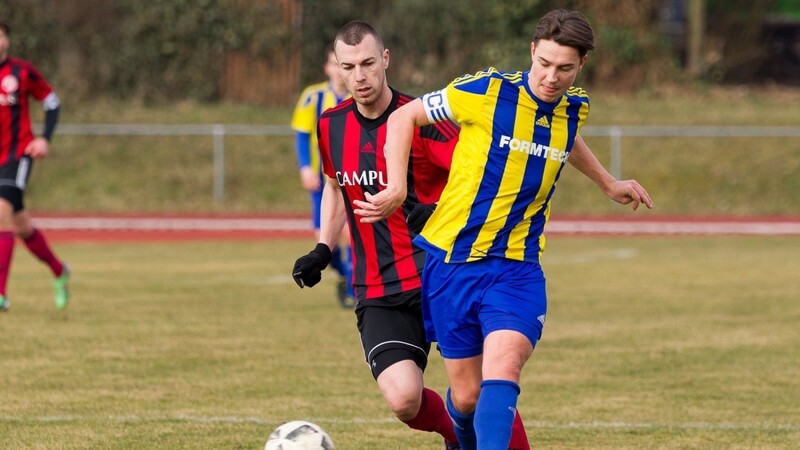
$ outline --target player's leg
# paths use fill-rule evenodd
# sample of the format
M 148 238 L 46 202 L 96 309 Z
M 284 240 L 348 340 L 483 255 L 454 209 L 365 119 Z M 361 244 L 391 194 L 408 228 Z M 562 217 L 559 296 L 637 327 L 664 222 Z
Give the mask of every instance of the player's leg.
M 423 390 L 422 372 L 412 359 L 395 360 L 408 357 L 408 352 L 402 349 L 391 349 L 380 353 L 372 360 L 375 365 L 374 373 L 380 371 L 376 379 L 380 390 L 389 408 L 398 419 L 404 422 L 412 421 L 420 407 Z
M 7 285 L 13 253 L 15 241 L 12 219 L 13 213 L 13 207 L 8 198 L 10 188 L 0 185 L 0 311 L 7 311 L 10 305 L 7 294 Z
M 332 250 L 332 255 L 331 267 L 339 274 L 339 278 L 337 288 L 337 296 L 341 306 L 347 308 L 355 307 L 355 295 L 352 283 L 352 257 L 349 242 L 349 231 L 347 225 L 343 229 L 338 243 Z
M 446 401 L 447 411 L 454 425 L 454 430 L 462 449 L 467 450 L 474 450 L 478 448 L 478 444 L 474 424 L 475 409 L 480 391 L 481 374 L 480 372 L 482 356 L 476 356 L 471 358 L 453 359 L 443 358 L 450 386 L 447 392 Z
M 512 426 L 511 437 L 509 444 L 509 450 L 529 450 L 531 449 L 529 440 L 524 425 L 524 423 L 518 409 L 517 409 Z
M 452 445 L 457 442 L 452 423 L 447 413 L 443 399 L 437 392 L 423 386 L 422 370 L 414 359 L 402 359 L 384 368 L 378 375 L 376 380 L 387 404 L 398 419 L 403 422 L 410 428 L 422 431 L 439 433 L 447 444 Z M 407 350 L 393 349 L 378 354 L 374 360 L 375 366 L 373 373 L 391 361 L 400 358 L 408 358 L 412 356 Z
M 349 298 L 349 303 L 355 304 L 355 294 L 353 284 L 353 277 L 352 250 L 350 244 L 350 236 L 348 224 L 345 224 L 340 237 L 339 246 L 341 252 L 342 266 L 341 274 L 346 284 L 346 294 Z
M 447 442 L 453 444 L 456 440 L 451 422 L 445 409 L 444 402 L 439 394 L 423 386 L 423 373 L 427 363 L 427 355 L 431 345 L 425 339 L 419 304 L 419 291 L 389 296 L 382 300 L 369 300 L 358 305 L 356 310 L 358 325 L 367 362 L 388 406 L 395 416 L 413 429 L 438 433 Z M 382 306 L 372 306 L 369 302 L 380 302 L 387 301 Z
M 9 306 L 7 291 L 7 285 L 15 242 L 13 215 L 24 208 L 23 201 L 23 190 L 28 178 L 31 162 L 30 158 L 25 157 L 20 160 L 11 162 L 0 166 L 0 311 L 8 310 Z
M 58 309 L 63 309 L 67 307 L 69 300 L 69 283 L 70 275 L 69 270 L 64 262 L 57 257 L 42 232 L 38 229 L 33 227 L 28 213 L 24 209 L 14 213 L 13 220 L 14 232 L 23 242 L 28 250 L 38 259 L 48 266 L 54 277 L 54 300 L 55 304 Z
M 529 357 L 533 350 L 529 340 L 524 336 L 514 331 L 494 331 L 487 336 L 485 344 L 483 372 L 484 378 L 480 385 L 481 389 L 479 400 L 476 406 L 474 421 L 479 448 L 529 448 L 528 442 L 513 439 L 514 424 L 517 419 L 516 408 L 520 391 L 519 382 L 522 367 Z
M 33 165 L 33 160 L 27 156 L 23 156 L 16 164 L 16 170 L 14 176 L 14 184 L 19 193 L 19 198 L 12 202 L 14 213 L 12 217 L 12 222 L 14 233 L 21 238 L 30 252 L 41 261 L 48 265 L 54 276 L 55 305 L 60 309 L 66 308 L 69 300 L 68 284 L 69 280 L 69 272 L 63 263 L 55 255 L 41 232 L 33 228 L 24 205 L 24 193 Z
M 515 422 L 520 421 L 515 413 L 520 390 L 519 384 L 522 368 L 533 353 L 534 348 L 541 336 L 547 306 L 544 277 L 538 263 L 513 261 L 499 259 L 491 262 L 493 274 L 500 274 L 495 281 L 485 292 L 481 307 L 480 319 L 482 328 L 486 334 L 484 345 L 481 391 L 475 414 L 476 433 L 480 448 L 529 448 L 526 436 L 524 441 L 512 434 Z
M 436 340 L 444 361 L 450 387 L 447 393 L 446 406 L 462 449 L 473 450 L 477 448 L 477 443 L 473 421 L 475 408 L 480 390 L 483 337 L 477 317 L 473 312 L 479 308 L 480 296 L 475 294 L 484 291 L 483 282 L 486 278 L 481 262 L 466 264 L 447 264 L 440 260 L 429 256 L 426 261 L 422 276 L 423 292 L 423 306 L 425 313 L 425 322 L 429 340 Z
M 22 240 L 30 252 L 41 261 L 47 265 L 56 278 L 60 277 L 66 269 L 65 265 L 55 254 L 41 230 L 33 227 L 29 216 L 27 212 L 23 210 L 14 214 L 13 218 L 15 234 Z
M 477 405 L 484 400 L 481 362 L 483 357 L 475 357 L 464 359 L 452 360 L 444 359 L 451 387 L 448 391 L 447 403 L 448 411 L 456 426 L 455 430 L 463 449 L 483 448 L 479 443 L 476 432 L 476 427 L 480 419 L 476 417 Z M 530 450 L 530 445 L 520 414 L 515 410 L 512 420 L 510 439 L 508 439 L 508 448 L 516 450 Z M 488 396 L 493 397 L 490 387 Z M 506 439 L 501 437 L 500 441 Z

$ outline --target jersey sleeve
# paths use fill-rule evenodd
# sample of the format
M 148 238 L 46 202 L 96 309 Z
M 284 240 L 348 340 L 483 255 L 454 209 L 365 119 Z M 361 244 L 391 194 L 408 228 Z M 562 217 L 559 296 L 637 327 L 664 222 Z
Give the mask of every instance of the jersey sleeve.
M 440 122 L 446 120 L 450 120 L 459 124 L 467 124 L 476 122 L 475 114 L 479 114 L 482 109 L 481 106 L 484 100 L 484 95 L 487 91 L 493 75 L 498 73 L 495 69 L 491 68 L 471 75 L 463 75 L 450 83 L 444 89 L 426 94 L 422 98 L 423 107 L 430 122 Z
M 317 133 L 317 144 L 319 148 L 322 172 L 327 176 L 331 178 L 335 178 L 335 173 L 331 157 L 329 134 L 329 121 L 322 119 L 317 124 L 317 130 L 314 131 Z
M 316 116 L 317 112 L 316 97 L 313 93 L 314 91 L 309 87 L 302 92 L 299 98 L 292 117 L 291 126 L 295 131 L 311 134 L 316 133 L 315 127 L 317 118 Z
M 27 74 L 30 88 L 31 96 L 38 101 L 41 102 L 53 91 L 51 87 L 34 66 L 30 65 L 28 68 Z

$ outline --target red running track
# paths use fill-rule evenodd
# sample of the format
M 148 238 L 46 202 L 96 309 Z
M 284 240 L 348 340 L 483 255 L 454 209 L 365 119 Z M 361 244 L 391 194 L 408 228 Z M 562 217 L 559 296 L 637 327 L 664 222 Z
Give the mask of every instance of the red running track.
M 61 242 L 200 240 L 249 240 L 262 239 L 313 238 L 309 218 L 298 216 L 264 215 L 118 215 L 32 214 L 34 225 L 46 232 L 48 239 Z M 546 235 L 604 235 L 613 236 L 636 235 L 736 235 L 769 236 L 800 235 L 800 217 L 653 217 L 636 213 L 636 215 L 609 217 L 552 217 L 546 228 Z

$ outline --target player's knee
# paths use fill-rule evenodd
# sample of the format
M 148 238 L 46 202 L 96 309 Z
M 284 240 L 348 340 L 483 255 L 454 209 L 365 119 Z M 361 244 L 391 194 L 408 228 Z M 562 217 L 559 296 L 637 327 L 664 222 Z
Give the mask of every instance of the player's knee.
M 416 416 L 419 411 L 421 403 L 420 401 L 421 397 L 420 392 L 413 392 L 409 391 L 396 391 L 385 394 L 387 404 L 392 412 L 399 420 L 404 422 L 412 420 Z
M 382 353 L 375 359 L 377 367 L 386 367 L 377 378 L 378 384 L 389 408 L 398 419 L 405 421 L 413 419 L 419 411 L 421 403 L 423 385 L 422 380 L 422 371 L 413 360 L 408 357 L 407 352 L 390 350 Z
M 464 413 L 469 413 L 475 410 L 480 392 L 480 386 L 467 385 L 463 386 L 450 386 L 450 400 L 457 411 Z
M 397 418 L 402 421 L 407 421 L 413 419 L 417 414 L 421 405 L 421 387 L 418 387 L 416 383 L 401 382 L 400 380 L 384 377 L 379 380 L 379 386 L 384 397 L 388 407 Z
M 14 234 L 18 237 L 23 240 L 27 240 L 33 233 L 33 228 L 30 226 L 22 226 L 14 225 L 13 228 Z

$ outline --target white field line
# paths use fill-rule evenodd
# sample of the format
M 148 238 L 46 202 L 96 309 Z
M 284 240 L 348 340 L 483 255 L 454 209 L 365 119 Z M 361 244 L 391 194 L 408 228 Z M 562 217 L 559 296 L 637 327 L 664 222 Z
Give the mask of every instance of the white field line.
M 62 218 L 52 217 L 33 218 L 35 225 L 44 229 L 59 230 L 128 231 L 274 231 L 303 231 L 312 229 L 310 219 L 249 218 L 119 218 L 97 217 L 66 217 Z
M 301 231 L 310 231 L 310 220 L 303 218 L 149 218 L 117 217 L 40 217 L 34 219 L 35 225 L 43 229 L 60 230 L 122 231 L 216 231 L 220 232 L 241 231 L 296 232 Z M 689 221 L 685 220 L 665 221 L 566 220 L 552 219 L 546 229 L 546 234 L 612 234 L 617 235 L 634 234 L 657 235 L 706 235 L 725 234 L 748 235 L 800 235 L 800 221 Z
M 576 429 L 580 430 L 605 429 L 667 430 L 734 431 L 775 431 L 800 432 L 800 425 L 788 423 L 724 423 L 704 422 L 668 423 L 646 422 L 607 422 L 603 421 L 575 422 L 525 421 L 526 428 L 537 429 Z M 272 426 L 285 422 L 284 420 L 255 417 L 174 415 L 170 416 L 165 415 L 143 416 L 134 415 L 108 416 L 58 415 L 54 416 L 25 417 L 15 416 L 0 416 L 0 423 L 63 423 L 86 422 L 136 423 L 159 422 L 212 423 L 236 423 L 266 425 Z M 318 417 L 302 418 L 319 424 L 381 424 L 393 423 L 397 420 L 389 417 L 379 418 L 351 418 L 347 419 Z
M 669 235 L 691 235 L 695 234 L 706 235 L 725 234 L 748 235 L 795 235 L 800 234 L 800 222 L 781 222 L 759 221 L 748 222 L 736 221 L 655 221 L 651 222 L 643 221 L 594 221 L 590 220 L 572 221 L 567 220 L 561 221 L 555 219 L 548 223 L 545 233 L 579 234 L 583 233 L 594 234 L 646 234 Z

